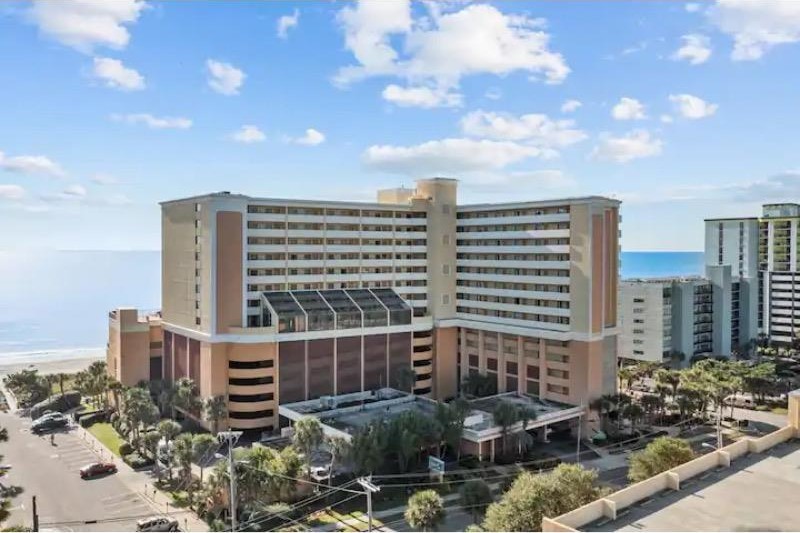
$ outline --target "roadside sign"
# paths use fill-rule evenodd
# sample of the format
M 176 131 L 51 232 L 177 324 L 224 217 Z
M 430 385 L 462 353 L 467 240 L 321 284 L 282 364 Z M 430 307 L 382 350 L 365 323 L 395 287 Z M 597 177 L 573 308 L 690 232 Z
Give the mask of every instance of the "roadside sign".
M 428 458 L 428 466 L 431 473 L 443 474 L 445 470 L 445 462 L 437 457 L 431 455 Z

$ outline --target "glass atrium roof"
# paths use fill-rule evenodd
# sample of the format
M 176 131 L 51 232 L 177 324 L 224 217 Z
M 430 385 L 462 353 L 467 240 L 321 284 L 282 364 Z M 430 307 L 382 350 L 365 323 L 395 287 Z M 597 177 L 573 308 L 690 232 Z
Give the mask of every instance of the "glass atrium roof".
M 270 326 L 277 315 L 278 333 L 350 329 L 355 328 L 406 325 L 411 323 L 412 308 L 390 288 L 377 288 L 375 289 L 357 289 L 313 290 L 270 292 L 263 292 L 264 314 L 264 324 Z

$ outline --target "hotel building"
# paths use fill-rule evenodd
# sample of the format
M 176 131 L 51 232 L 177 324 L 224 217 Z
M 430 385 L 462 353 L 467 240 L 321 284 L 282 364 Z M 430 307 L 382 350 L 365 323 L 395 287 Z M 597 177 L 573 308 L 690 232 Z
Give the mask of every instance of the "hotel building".
M 755 329 L 749 328 L 743 317 L 747 317 L 750 309 L 742 299 L 742 282 L 731 275 L 731 266 L 706 266 L 706 277 L 678 277 L 624 280 L 620 282 L 620 359 L 634 361 L 667 362 L 677 366 L 687 366 L 694 356 L 729 355 L 755 335 Z
M 730 265 L 734 272 L 738 271 L 741 283 L 740 299 L 749 306 L 746 316 L 740 315 L 740 333 L 746 328 L 752 338 L 760 332 L 768 335 L 773 342 L 790 344 L 800 323 L 800 257 L 798 253 L 798 229 L 800 225 L 800 204 L 764 204 L 761 218 L 723 219 L 706 219 L 706 265 Z
M 616 388 L 619 202 L 600 197 L 498 204 L 457 205 L 457 181 L 439 178 L 418 181 L 415 188 L 379 191 L 376 203 L 285 200 L 216 193 L 162 203 L 162 356 L 150 357 L 109 353 L 109 359 L 140 367 L 120 376 L 158 375 L 171 381 L 187 375 L 196 381 L 202 398 L 223 394 L 228 400 L 229 428 L 268 430 L 279 428 L 278 405 L 393 386 L 434 399 L 452 399 L 468 372 L 489 375 L 500 392 L 518 392 L 577 406 Z

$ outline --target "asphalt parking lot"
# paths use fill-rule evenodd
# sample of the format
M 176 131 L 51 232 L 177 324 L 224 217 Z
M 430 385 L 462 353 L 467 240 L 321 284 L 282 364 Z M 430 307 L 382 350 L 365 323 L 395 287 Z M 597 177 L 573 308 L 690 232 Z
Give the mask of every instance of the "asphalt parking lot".
M 23 492 L 12 500 L 11 515 L 4 525 L 32 525 L 32 495 L 37 497 L 40 530 L 61 531 L 134 531 L 137 519 L 155 514 L 149 501 L 129 488 L 117 477 L 122 474 L 113 474 L 85 481 L 78 476 L 80 468 L 99 459 L 97 454 L 83 441 L 76 430 L 57 432 L 53 446 L 48 435 L 39 436 L 29 433 L 30 421 L 13 414 L 1 413 L 0 426 L 8 428 L 9 441 L 2 445 L 3 462 L 12 465 L 12 469 L 2 480 L 5 486 L 22 486 Z

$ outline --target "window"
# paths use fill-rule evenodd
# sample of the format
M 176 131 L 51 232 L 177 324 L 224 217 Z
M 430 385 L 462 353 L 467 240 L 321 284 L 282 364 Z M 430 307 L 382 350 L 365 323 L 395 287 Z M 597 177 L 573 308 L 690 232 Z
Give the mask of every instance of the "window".
M 450 295 L 446 294 L 445 294 L 443 295 L 442 296 L 442 305 L 449 305 L 450 303 Z
M 264 393 L 266 394 L 244 395 L 240 395 L 232 394 L 228 396 L 229 401 L 233 402 L 246 403 L 252 402 L 271 401 L 275 398 L 273 393 Z
M 450 275 L 451 270 L 450 265 L 446 264 L 442 266 L 442 271 L 443 275 L 448 276 Z
M 257 411 L 237 412 L 233 411 L 229 412 L 229 417 L 233 419 L 245 420 L 262 418 L 269 417 L 273 417 L 273 410 L 269 409 L 265 410 Z
M 538 366 L 530 365 L 526 365 L 526 375 L 528 379 L 539 379 L 539 368 Z
M 475 367 L 479 367 L 479 359 L 478 355 L 469 355 L 468 359 L 469 365 L 470 366 Z
M 550 392 L 563 395 L 568 395 L 569 393 L 569 388 L 564 386 L 552 384 L 548 384 L 547 387 L 547 391 Z
M 247 378 L 228 378 L 229 385 L 240 386 L 249 386 L 271 384 L 274 382 L 274 378 L 271 376 L 265 376 L 267 377 Z
M 195 210 L 196 212 L 200 212 L 202 208 L 202 204 L 198 203 L 196 203 L 195 206 Z
M 487 360 L 487 369 L 491 371 L 497 371 L 498 367 L 498 363 L 497 359 L 489 358 Z
M 228 360 L 228 369 L 250 369 L 267 368 L 271 368 L 275 365 L 273 360 L 256 361 L 234 361 Z
M 518 366 L 516 362 L 506 362 L 506 373 L 508 374 L 517 375 L 518 371 Z
M 449 234 L 445 234 L 444 236 L 443 234 L 443 240 L 442 238 L 443 245 L 449 245 L 450 243 L 450 236 Z
M 448 204 L 443 204 L 442 207 L 442 213 L 445 214 L 450 214 L 450 205 Z

